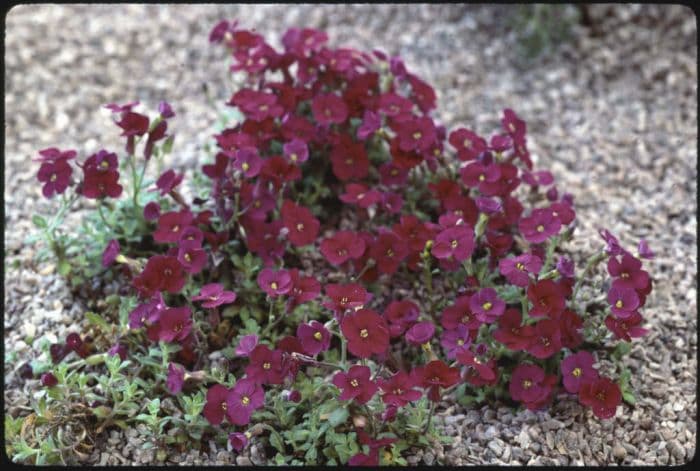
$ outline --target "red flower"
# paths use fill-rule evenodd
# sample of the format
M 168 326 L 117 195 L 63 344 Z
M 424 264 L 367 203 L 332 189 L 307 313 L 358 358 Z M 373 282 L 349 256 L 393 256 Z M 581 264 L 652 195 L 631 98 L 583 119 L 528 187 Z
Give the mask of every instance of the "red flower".
M 118 183 L 119 175 L 117 158 L 116 154 L 102 150 L 86 159 L 83 166 L 84 178 L 82 189 L 83 196 L 90 198 L 102 198 L 106 196 L 117 198 L 121 193 L 123 188 Z
M 312 300 L 318 296 L 321 290 L 320 284 L 313 276 L 303 277 L 299 275 L 299 269 L 290 269 L 289 271 L 292 281 L 292 288 L 288 294 L 287 311 L 290 312 L 297 306 Z
M 351 353 L 360 358 L 368 358 L 373 354 L 381 354 L 385 352 L 389 345 L 389 336 L 388 327 L 385 320 L 374 311 L 369 309 L 361 309 L 353 314 L 346 315 L 341 322 L 341 331 L 346 338 L 348 343 L 347 348 Z
M 547 208 L 534 209 L 529 217 L 522 218 L 519 223 L 519 229 L 524 238 L 529 242 L 534 243 L 540 243 L 545 241 L 550 237 L 559 233 L 562 224 L 558 217 L 554 217 L 552 209 Z
M 399 141 L 399 149 L 404 152 L 417 151 L 421 152 L 426 150 L 432 145 L 436 138 L 436 131 L 433 121 L 428 117 L 419 117 L 396 123 L 393 124 Z
M 288 238 L 293 245 L 297 247 L 313 243 L 318 235 L 320 224 L 318 220 L 313 215 L 309 209 L 295 204 L 291 201 L 285 199 L 282 205 L 281 211 L 281 215 L 284 226 L 288 229 Z
M 250 417 L 254 410 L 261 408 L 264 404 L 264 391 L 261 385 L 249 378 L 244 378 L 238 380 L 232 389 L 228 393 L 226 397 L 226 414 L 232 424 L 237 425 L 247 425 L 250 421 Z
M 182 266 L 175 256 L 154 255 L 148 260 L 144 269 L 140 275 L 134 279 L 133 283 L 134 287 L 140 291 L 142 295 L 148 297 L 159 291 L 167 291 L 170 293 L 177 293 L 185 286 L 185 274 Z
M 459 263 L 470 258 L 474 249 L 474 235 L 473 228 L 465 224 L 460 225 L 448 228 L 440 232 L 436 237 L 431 252 L 437 259 L 453 259 Z
M 287 270 L 278 270 L 276 271 L 265 267 L 258 275 L 257 282 L 260 288 L 264 291 L 272 298 L 286 294 L 292 289 L 292 281 L 291 276 Z
M 470 305 L 471 296 L 467 295 L 456 297 L 454 304 L 444 309 L 440 319 L 441 325 L 446 329 L 456 329 L 460 324 L 471 330 L 478 329 L 482 323 L 472 311 Z
M 407 244 L 391 231 L 379 234 L 374 244 L 369 247 L 369 253 L 371 258 L 375 260 L 377 269 L 382 273 L 391 275 L 397 271 L 399 265 L 408 254 Z
M 296 334 L 299 339 L 306 354 L 314 356 L 323 351 L 329 350 L 330 342 L 330 334 L 323 324 L 317 321 L 313 320 L 309 324 L 301 323 L 297 328 Z
M 342 314 L 348 309 L 352 309 L 357 310 L 363 307 L 371 299 L 371 295 L 366 291 L 362 285 L 355 283 L 347 284 L 328 284 L 324 287 L 326 295 L 330 298 L 330 302 L 323 302 L 322 305 L 338 314 Z
M 360 258 L 365 250 L 365 244 L 363 240 L 357 233 L 350 231 L 338 231 L 330 237 L 323 240 L 320 245 L 320 252 L 329 263 L 335 266 L 339 266 L 348 260 Z
M 509 391 L 512 399 L 518 401 L 522 401 L 526 407 L 531 410 L 535 410 L 543 406 L 547 400 L 551 397 L 556 379 L 555 375 L 546 376 L 544 370 L 535 365 L 525 364 L 516 367 L 512 374 L 509 386 Z
M 628 253 L 624 253 L 620 262 L 615 255 L 609 258 L 608 265 L 608 271 L 611 276 L 616 277 L 615 284 L 622 288 L 641 290 L 647 286 L 649 279 L 649 275 L 647 271 L 642 270 L 642 262 Z
M 637 292 L 633 289 L 623 287 L 623 283 L 621 279 L 614 281 L 609 291 L 607 297 L 611 307 L 611 312 L 617 317 L 623 319 L 630 317 L 640 307 L 640 300 Z
M 457 352 L 456 355 L 457 361 L 461 364 L 466 366 L 474 370 L 473 375 L 486 382 L 493 381 L 496 377 L 494 369 L 495 364 L 491 364 L 490 362 L 482 360 L 469 349 L 464 349 Z
M 178 254 L 177 258 L 186 272 L 192 274 L 196 274 L 202 271 L 207 261 L 207 255 L 204 249 L 196 247 L 180 247 L 178 250 Z
M 493 338 L 502 343 L 508 348 L 515 351 L 526 349 L 532 342 L 532 338 L 534 334 L 534 328 L 531 326 L 522 326 L 522 315 L 520 310 L 515 308 L 509 308 L 505 312 L 498 322 L 498 329 L 493 332 Z
M 353 399 L 359 404 L 366 404 L 374 395 L 378 388 L 377 383 L 370 380 L 371 372 L 370 368 L 366 366 L 353 365 L 347 373 L 339 372 L 334 375 L 333 380 L 333 384 L 337 387 L 342 390 L 339 399 L 344 401 Z
M 412 301 L 405 300 L 403 301 L 392 301 L 385 310 L 384 316 L 389 323 L 389 332 L 392 337 L 396 337 L 403 334 L 419 317 L 419 307 Z
M 284 183 L 294 181 L 301 179 L 301 172 L 298 166 L 290 163 L 280 156 L 274 156 L 264 161 L 260 174 L 262 180 L 272 182 L 275 189 L 281 188 Z
M 192 314 L 189 306 L 185 306 L 178 308 L 167 308 L 161 311 L 159 317 L 157 334 L 158 340 L 167 342 L 182 341 L 189 335 L 192 327 Z
M 504 115 L 501 122 L 504 129 L 507 132 L 514 138 L 523 137 L 526 132 L 526 123 L 518 117 L 512 109 L 504 109 L 503 113 Z
M 571 349 L 577 348 L 583 341 L 583 337 L 580 331 L 583 326 L 583 320 L 574 311 L 566 310 L 560 314 L 553 316 L 552 319 L 558 322 L 561 335 L 561 340 L 562 346 Z
M 561 350 L 562 346 L 561 341 L 561 333 L 559 329 L 559 323 L 550 319 L 545 319 L 538 322 L 534 325 L 534 331 L 531 343 L 527 349 L 529 353 L 539 359 L 543 359 L 548 358 Z
M 460 377 L 459 369 L 450 367 L 440 360 L 434 360 L 429 363 L 419 371 L 421 374 L 421 384 L 424 388 L 428 388 L 428 398 L 435 403 L 441 399 L 440 392 L 440 388 L 449 388 L 458 382 Z
M 245 371 L 247 377 L 261 384 L 281 384 L 288 371 L 286 367 L 286 363 L 283 358 L 283 352 L 280 350 L 271 350 L 265 345 L 257 345 L 252 351 L 249 356 L 250 362 Z
M 616 339 L 622 340 L 630 342 L 632 338 L 642 337 L 648 333 L 648 330 L 639 326 L 643 320 L 641 315 L 637 311 L 630 316 L 624 319 L 619 319 L 613 316 L 608 316 L 605 320 L 606 327 L 614 334 Z
M 246 117 L 256 121 L 261 121 L 269 117 L 275 118 L 281 116 L 285 110 L 277 103 L 277 98 L 275 94 L 256 91 L 251 89 L 241 89 L 233 95 L 228 103 L 231 106 L 237 106 L 243 113 Z
M 582 404 L 592 407 L 594 414 L 601 419 L 605 419 L 614 417 L 617 406 L 621 403 L 622 397 L 621 391 L 618 385 L 609 379 L 604 377 L 600 377 L 595 380 L 581 385 L 579 392 L 579 399 Z
M 228 408 L 227 404 L 227 400 L 230 390 L 221 384 L 217 384 L 210 387 L 207 392 L 205 405 L 203 409 L 203 415 L 211 425 L 219 425 L 223 420 Z
M 529 300 L 533 305 L 529 312 L 529 316 L 538 317 L 547 315 L 552 316 L 563 311 L 566 305 L 565 293 L 562 287 L 552 280 L 541 280 L 529 286 L 527 292 L 527 296 Z
M 586 383 L 590 383 L 594 381 L 598 378 L 598 373 L 593 367 L 595 360 L 594 356 L 590 353 L 586 351 L 581 351 L 577 353 L 567 356 L 561 363 L 562 380 L 565 388 L 569 393 L 578 393 L 582 385 Z
M 365 148 L 363 144 L 354 142 L 350 137 L 345 134 L 340 134 L 332 140 L 332 148 L 330 156 L 333 174 L 341 181 L 356 180 L 363 179 L 368 175 L 370 163 Z
M 331 124 L 339 124 L 344 122 L 348 116 L 348 109 L 346 104 L 341 98 L 334 94 L 330 93 L 331 94 L 319 94 L 315 96 L 311 107 L 314 118 L 321 126 L 328 126 Z
M 417 385 L 414 377 L 403 371 L 399 371 L 388 380 L 380 379 L 379 385 L 383 393 L 382 398 L 383 404 L 392 405 L 398 407 L 402 407 L 410 402 L 418 400 L 422 396 L 421 392 L 413 388 Z
M 67 159 L 52 161 L 46 161 L 41 165 L 37 175 L 38 181 L 45 184 L 42 188 L 42 193 L 46 198 L 50 198 L 57 194 L 62 194 L 70 184 L 70 179 L 72 172 L 72 167 L 68 164 Z

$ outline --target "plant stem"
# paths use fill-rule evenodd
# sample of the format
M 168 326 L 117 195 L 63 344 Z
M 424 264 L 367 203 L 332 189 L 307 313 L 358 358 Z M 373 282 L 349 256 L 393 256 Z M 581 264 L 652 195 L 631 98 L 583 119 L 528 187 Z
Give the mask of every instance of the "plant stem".
M 603 251 L 590 257 L 585 267 L 583 272 L 576 282 L 573 293 L 572 298 L 572 303 L 576 302 L 577 295 L 583 281 L 589 272 L 599 263 L 607 257 L 607 254 Z

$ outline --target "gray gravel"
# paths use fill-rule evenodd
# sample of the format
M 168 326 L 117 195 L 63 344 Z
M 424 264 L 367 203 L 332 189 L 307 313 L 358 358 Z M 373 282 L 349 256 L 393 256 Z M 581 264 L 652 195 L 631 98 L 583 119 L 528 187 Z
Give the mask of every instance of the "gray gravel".
M 589 11 L 595 27 L 575 26 L 573 41 L 523 67 L 514 53 L 517 39 L 505 22 L 508 7 L 464 5 L 360 6 L 324 5 L 167 6 L 139 5 L 88 6 L 23 5 L 13 8 L 6 18 L 5 144 L 5 350 L 5 403 L 6 413 L 19 414 L 36 382 L 20 385 L 14 370 L 31 353 L 25 337 L 62 339 L 84 312 L 49 264 L 38 266 L 24 240 L 33 227 L 29 215 L 50 210 L 34 180 L 38 166 L 30 161 L 39 149 L 51 146 L 77 148 L 80 154 L 122 146 L 102 104 L 138 100 L 152 108 L 166 98 L 179 114 L 171 123 L 177 135 L 175 162 L 185 168 L 199 163 L 216 114 L 201 92 L 204 82 L 219 103 L 231 96 L 224 51 L 207 45 L 208 30 L 221 18 L 239 18 L 244 26 L 255 27 L 277 45 L 284 30 L 292 25 L 325 28 L 333 44 L 369 49 L 377 47 L 402 56 L 410 68 L 436 87 L 439 99 L 438 116 L 449 127 L 461 123 L 487 134 L 497 126 L 501 109 L 512 106 L 527 122 L 531 153 L 541 166 L 552 168 L 561 188 L 574 194 L 579 223 L 576 239 L 569 247 L 579 261 L 602 245 L 595 228 L 605 225 L 631 248 L 644 236 L 658 255 L 649 268 L 656 282 L 644 313 L 651 334 L 636 343 L 627 360 L 638 401 L 634 408 L 623 405 L 614 420 L 599 421 L 572 399 L 563 396 L 549 411 L 535 413 L 495 406 L 468 410 L 447 403 L 436 419 L 455 443 L 415 453 L 408 463 L 481 464 L 485 463 L 598 465 L 618 463 L 638 465 L 687 463 L 695 454 L 697 361 L 697 227 L 697 33 L 694 12 L 683 6 L 595 5 Z M 98 441 L 89 461 L 96 464 L 155 463 L 154 452 L 141 449 L 139 429 L 112 433 Z M 184 464 L 235 464 L 264 463 L 263 451 L 255 447 L 252 454 L 236 457 L 225 450 L 170 452 L 165 462 Z

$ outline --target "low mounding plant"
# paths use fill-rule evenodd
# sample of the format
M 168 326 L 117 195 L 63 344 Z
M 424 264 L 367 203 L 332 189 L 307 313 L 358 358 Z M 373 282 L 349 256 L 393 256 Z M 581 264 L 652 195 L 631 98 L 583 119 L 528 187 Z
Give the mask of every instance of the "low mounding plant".
M 167 126 L 176 113 L 163 101 L 156 116 L 138 113 L 136 103 L 108 105 L 125 139 L 124 152 L 103 149 L 79 163 L 76 150 L 40 150 L 39 178 L 46 198 L 62 197 L 62 205 L 51 220 L 34 217 L 62 272 L 78 287 L 96 278 L 119 283 L 120 291 L 96 303 L 85 331 L 71 333 L 63 343 L 42 345 L 44 353 L 23 370 L 27 377 L 40 376 L 46 393 L 39 396 L 45 425 L 57 417 L 46 410 L 81 411 L 94 431 L 145 424 L 158 459 L 165 459 L 165 445 L 199 447 L 214 439 L 239 452 L 256 439 L 276 464 L 406 464 L 402 452 L 411 446 L 433 446 L 440 437 L 430 420 L 442 400 L 468 404 L 498 401 L 533 410 L 546 408 L 562 389 L 603 419 L 612 418 L 623 399 L 633 405 L 629 371 L 621 364 L 633 338 L 645 335 L 640 312 L 653 285 L 640 259 L 654 256 L 642 240 L 635 255 L 621 246 L 611 232 L 600 230 L 606 249 L 592 255 L 581 272 L 563 250 L 576 229 L 573 195 L 560 192 L 550 171 L 534 169 L 527 147 L 526 124 L 512 109 L 504 110 L 500 129 L 487 139 L 464 126 L 448 131 L 430 115 L 436 108 L 436 93 L 397 57 L 326 46 L 327 34 L 313 29 L 289 29 L 282 38 L 283 50 L 274 50 L 261 35 L 224 20 L 212 30 L 209 41 L 225 46 L 234 58 L 230 69 L 245 82 L 226 104 L 236 112 L 224 114 L 213 159 L 194 174 L 194 185 L 185 189 L 184 172 L 161 168 L 174 143 Z M 53 455 L 27 441 L 25 432 L 8 445 L 19 459 L 64 460 L 61 444 Z M 77 230 L 60 224 L 78 198 L 94 200 L 98 207 Z M 609 276 L 602 295 L 581 287 L 606 258 Z M 34 424 L 35 442 L 50 433 Z M 9 430 L 19 430 L 20 419 L 9 419 Z

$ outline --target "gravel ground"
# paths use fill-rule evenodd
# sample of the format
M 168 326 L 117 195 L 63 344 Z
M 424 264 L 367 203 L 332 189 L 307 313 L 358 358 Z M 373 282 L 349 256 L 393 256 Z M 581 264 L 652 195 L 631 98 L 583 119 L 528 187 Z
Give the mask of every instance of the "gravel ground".
M 179 115 L 172 121 L 176 135 L 176 163 L 185 166 L 197 165 L 216 114 L 201 92 L 205 82 L 218 102 L 230 98 L 225 51 L 207 45 L 207 34 L 216 20 L 238 18 L 244 26 L 257 28 L 276 44 L 286 27 L 309 26 L 326 29 L 333 45 L 345 45 L 370 50 L 375 47 L 403 56 L 408 66 L 436 88 L 439 99 L 438 115 L 448 127 L 463 123 L 485 134 L 495 129 L 503 107 L 512 107 L 528 122 L 529 147 L 542 167 L 551 167 L 561 187 L 574 195 L 580 227 L 570 249 L 579 261 L 602 245 L 595 228 L 605 225 L 631 247 L 644 236 L 658 255 L 649 268 L 656 282 L 644 313 L 651 334 L 636 343 L 627 360 L 638 401 L 636 407 L 621 406 L 615 420 L 599 421 L 572 399 L 563 398 L 548 411 L 537 413 L 494 407 L 467 410 L 451 405 L 436 420 L 454 440 L 453 445 L 414 454 L 408 462 L 459 464 L 481 463 L 598 465 L 618 463 L 637 465 L 685 463 L 694 456 L 696 439 L 697 303 L 697 240 L 696 236 L 697 152 L 697 35 L 695 14 L 683 6 L 596 5 L 590 8 L 591 26 L 575 26 L 572 41 L 524 66 L 515 53 L 517 37 L 507 26 L 508 7 L 464 5 L 360 6 L 324 5 L 165 6 L 141 5 L 87 6 L 26 5 L 13 8 L 6 17 L 5 146 L 5 351 L 5 411 L 16 415 L 37 382 L 19 383 L 15 368 L 31 354 L 24 337 L 62 338 L 83 313 L 81 301 L 73 298 L 51 265 L 37 265 L 23 241 L 33 228 L 29 215 L 49 210 L 35 181 L 37 166 L 30 161 L 38 150 L 49 146 L 77 148 L 80 155 L 122 145 L 101 104 L 137 100 L 153 108 L 163 98 L 171 102 Z M 89 462 L 102 464 L 153 463 L 153 452 L 140 449 L 139 428 L 124 433 L 113 431 L 97 444 Z M 169 454 L 167 462 L 189 464 L 264 463 L 263 451 L 253 446 L 249 455 L 235 457 L 225 450 Z

